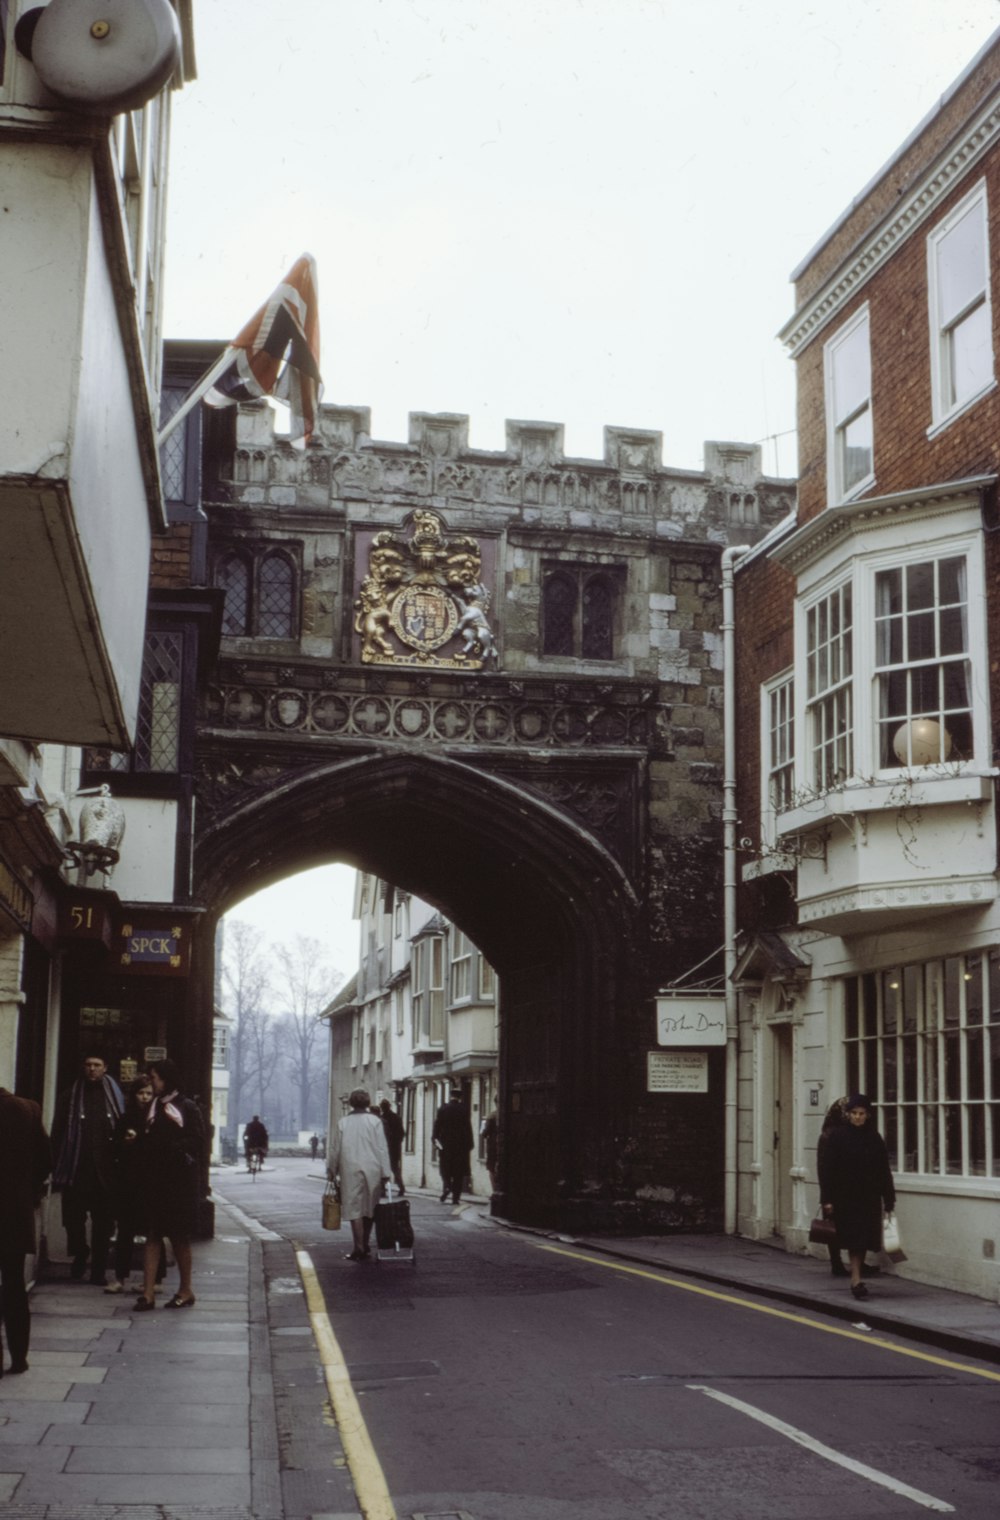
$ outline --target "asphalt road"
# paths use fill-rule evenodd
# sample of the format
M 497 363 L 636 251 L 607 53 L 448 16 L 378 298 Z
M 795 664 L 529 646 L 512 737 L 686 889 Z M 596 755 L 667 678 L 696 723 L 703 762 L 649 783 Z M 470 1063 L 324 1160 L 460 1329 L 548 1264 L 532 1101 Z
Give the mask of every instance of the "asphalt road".
M 263 1224 L 309 1251 L 331 1322 L 398 1515 L 478 1520 L 848 1520 L 953 1512 L 970 1520 L 995 1520 L 1000 1508 L 1000 1389 L 996 1369 L 898 1340 L 894 1351 L 867 1342 L 864 1331 L 651 1269 L 586 1254 L 569 1243 L 510 1232 L 484 1221 L 476 1208 L 453 1209 L 423 1195 L 411 1197 L 417 1264 L 346 1262 L 349 1230 L 327 1235 L 318 1228 L 321 1167 L 279 1160 L 257 1180 L 227 1173 L 223 1192 Z

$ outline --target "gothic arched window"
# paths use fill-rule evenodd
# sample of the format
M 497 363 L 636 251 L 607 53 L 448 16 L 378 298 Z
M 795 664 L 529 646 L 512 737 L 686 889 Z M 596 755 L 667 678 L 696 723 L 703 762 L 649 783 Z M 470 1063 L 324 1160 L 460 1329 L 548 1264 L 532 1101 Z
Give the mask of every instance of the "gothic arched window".
M 613 629 L 614 601 L 613 588 L 605 576 L 601 575 L 589 578 L 584 584 L 582 595 L 582 630 L 581 651 L 584 658 L 605 660 L 613 658 Z
M 294 608 L 293 604 L 295 580 L 293 565 L 283 553 L 274 552 L 266 555 L 260 564 L 258 583 L 258 608 L 256 633 L 261 638 L 286 639 L 294 636 Z
M 559 565 L 543 569 L 542 608 L 542 654 L 604 661 L 615 659 L 615 631 L 624 573 L 620 567 L 597 567 L 581 565 Z
M 554 571 L 545 579 L 543 595 L 543 653 L 553 655 L 574 655 L 575 628 L 578 592 L 576 578 Z
M 249 632 L 250 592 L 250 581 L 249 566 L 241 555 L 233 553 L 222 558 L 216 566 L 215 585 L 225 591 L 225 600 L 221 632 L 225 636 L 246 636 Z

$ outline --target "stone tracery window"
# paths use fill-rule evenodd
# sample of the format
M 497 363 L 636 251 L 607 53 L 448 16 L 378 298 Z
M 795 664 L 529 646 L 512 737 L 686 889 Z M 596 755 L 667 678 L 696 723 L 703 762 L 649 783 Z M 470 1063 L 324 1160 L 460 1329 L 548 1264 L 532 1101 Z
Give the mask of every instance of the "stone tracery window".
M 259 548 L 255 551 L 238 549 L 223 554 L 215 563 L 214 584 L 227 592 L 221 633 L 228 637 L 253 637 L 265 639 L 290 639 L 296 637 L 298 581 L 297 565 L 288 551 L 275 548 Z
M 542 604 L 542 650 L 544 654 L 596 660 L 614 659 L 615 614 L 618 597 L 618 574 L 603 567 L 585 566 L 557 566 L 544 573 Z

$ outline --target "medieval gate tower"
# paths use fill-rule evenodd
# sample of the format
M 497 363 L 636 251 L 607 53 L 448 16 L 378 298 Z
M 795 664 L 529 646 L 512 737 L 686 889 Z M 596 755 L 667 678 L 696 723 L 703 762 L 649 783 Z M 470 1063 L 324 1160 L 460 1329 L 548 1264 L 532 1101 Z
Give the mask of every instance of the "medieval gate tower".
M 646 1054 L 655 1043 L 654 994 L 721 945 L 722 641 L 720 631 L 720 556 L 727 543 L 755 543 L 793 507 L 792 484 L 762 478 L 756 446 L 707 444 L 705 472 L 663 469 L 660 433 L 607 427 L 603 461 L 565 458 L 561 425 L 510 421 L 503 452 L 469 449 L 467 416 L 411 413 L 408 443 L 373 442 L 366 409 L 323 406 L 318 437 L 300 454 L 273 432 L 273 411 L 261 403 L 212 420 L 201 488 L 208 524 L 205 577 L 226 593 L 220 660 L 200 688 L 196 741 L 195 900 L 206 907 L 191 989 L 190 1028 L 211 1023 L 214 923 L 243 896 L 298 870 L 336 859 L 361 866 L 435 904 L 479 945 L 500 974 L 501 1208 L 509 1217 L 581 1228 L 696 1227 L 720 1222 L 722 1191 L 722 1052 L 712 1052 L 707 1094 L 648 1093 Z M 204 1032 L 190 1053 L 202 1059 Z

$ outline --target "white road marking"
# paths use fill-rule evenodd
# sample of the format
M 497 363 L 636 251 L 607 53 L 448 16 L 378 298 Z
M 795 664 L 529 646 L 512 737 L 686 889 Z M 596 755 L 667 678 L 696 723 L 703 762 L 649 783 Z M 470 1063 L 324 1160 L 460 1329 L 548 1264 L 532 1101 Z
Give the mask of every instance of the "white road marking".
M 760 1423 L 774 1430 L 817 1455 L 926 1508 L 943 1513 L 954 1513 L 953 1506 L 855 1460 L 825 1445 L 814 1438 L 764 1411 L 722 1392 L 703 1385 L 686 1385 L 691 1391 L 699 1391 L 716 1400 L 741 1412 Z

